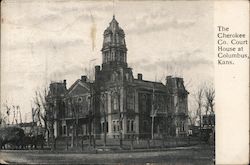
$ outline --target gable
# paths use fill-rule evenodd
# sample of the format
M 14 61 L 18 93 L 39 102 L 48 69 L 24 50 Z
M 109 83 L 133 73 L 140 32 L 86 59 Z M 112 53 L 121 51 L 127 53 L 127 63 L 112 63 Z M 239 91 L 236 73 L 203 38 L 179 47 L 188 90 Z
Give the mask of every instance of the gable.
M 82 95 L 88 93 L 89 93 L 89 89 L 87 85 L 88 84 L 81 83 L 80 81 L 78 82 L 72 86 L 69 90 L 67 94 L 67 96 L 71 96 Z

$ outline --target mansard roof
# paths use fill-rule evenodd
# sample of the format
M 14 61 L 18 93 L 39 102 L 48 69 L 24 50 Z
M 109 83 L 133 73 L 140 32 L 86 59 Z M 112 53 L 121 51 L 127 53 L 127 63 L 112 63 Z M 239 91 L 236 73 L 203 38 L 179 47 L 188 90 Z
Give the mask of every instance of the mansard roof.
M 64 95 L 67 91 L 66 86 L 64 82 L 51 82 L 50 86 L 49 87 L 49 92 L 47 96 L 47 98 L 54 97 L 60 97 Z
M 188 94 L 190 93 L 186 90 L 184 83 L 183 78 L 179 77 L 177 77 L 167 76 L 167 87 L 170 93 Z
M 109 28 L 108 26 L 104 32 L 104 36 L 105 34 L 114 33 L 112 34 L 116 33 L 119 33 L 124 35 L 124 30 L 120 27 L 118 22 L 115 18 L 115 16 L 113 16 L 113 18 L 111 22 L 109 24 Z
M 159 82 L 148 81 L 144 80 L 134 79 L 134 82 L 137 87 L 142 88 L 148 89 L 152 90 L 154 88 L 156 90 L 167 92 L 168 90 L 167 88 L 163 83 Z

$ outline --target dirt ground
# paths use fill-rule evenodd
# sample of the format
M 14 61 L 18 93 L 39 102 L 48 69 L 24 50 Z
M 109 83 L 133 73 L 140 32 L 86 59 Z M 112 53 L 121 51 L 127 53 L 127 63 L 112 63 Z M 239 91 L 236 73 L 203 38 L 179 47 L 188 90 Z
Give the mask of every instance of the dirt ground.
M 0 157 L 1 163 L 18 164 L 119 164 L 160 164 L 183 165 L 199 165 L 201 164 L 206 165 L 210 165 L 214 164 L 214 147 L 202 145 L 203 146 L 184 147 L 170 148 L 166 150 L 162 151 L 146 151 L 120 152 L 111 153 L 107 152 L 88 153 L 84 153 L 78 152 L 79 153 L 65 152 L 58 152 L 33 150 L 28 150 L 24 151 L 20 150 L 2 150 L 0 153 Z

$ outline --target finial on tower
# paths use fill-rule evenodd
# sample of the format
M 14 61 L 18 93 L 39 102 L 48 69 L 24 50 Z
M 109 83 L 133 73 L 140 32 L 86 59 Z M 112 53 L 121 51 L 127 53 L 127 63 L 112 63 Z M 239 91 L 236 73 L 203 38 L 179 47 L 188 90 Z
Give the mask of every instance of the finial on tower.
M 113 20 L 115 17 L 115 4 L 114 0 L 113 1 Z

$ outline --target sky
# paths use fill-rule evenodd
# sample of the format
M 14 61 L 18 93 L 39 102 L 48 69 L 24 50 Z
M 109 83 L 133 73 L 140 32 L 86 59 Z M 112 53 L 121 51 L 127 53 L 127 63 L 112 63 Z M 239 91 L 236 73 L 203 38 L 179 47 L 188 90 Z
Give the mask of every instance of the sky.
M 32 101 L 36 90 L 45 87 L 52 81 L 62 81 L 66 79 L 68 88 L 78 79 L 83 75 L 89 74 L 87 70 L 92 68 L 96 65 L 101 65 L 101 51 L 103 39 L 103 32 L 108 26 L 114 14 L 120 26 L 124 31 L 126 36 L 125 40 L 128 48 L 127 60 L 129 67 L 133 68 L 134 77 L 137 77 L 137 73 L 142 73 L 145 80 L 160 81 L 164 83 L 167 75 L 171 75 L 183 77 L 187 89 L 190 93 L 189 109 L 194 109 L 194 105 L 192 101 L 192 93 L 199 86 L 205 82 L 213 82 L 214 74 L 213 11 L 213 2 L 205 1 L 134 1 L 103 1 L 102 2 L 73 0 L 70 1 L 56 0 L 33 1 L 29 0 L 9 0 L 2 2 L 1 35 L 1 108 L 2 114 L 5 114 L 4 103 L 19 105 L 22 113 L 23 121 L 30 121 Z

